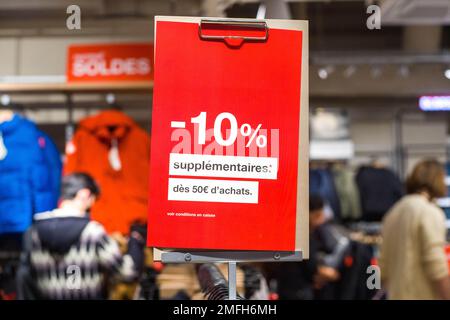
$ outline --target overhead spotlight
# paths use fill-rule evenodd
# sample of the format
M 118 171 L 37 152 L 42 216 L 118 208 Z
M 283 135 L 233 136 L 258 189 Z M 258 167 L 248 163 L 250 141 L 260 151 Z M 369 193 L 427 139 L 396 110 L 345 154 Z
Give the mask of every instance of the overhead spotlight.
M 321 78 L 323 80 L 328 78 L 328 73 L 326 69 L 327 68 L 319 68 L 318 73 L 319 78 Z
M 5 94 L 1 96 L 0 101 L 1 105 L 6 106 L 8 106 L 10 104 L 11 100 L 10 96 L 7 94 Z
M 379 66 L 373 66 L 371 69 L 370 73 L 372 77 L 372 78 L 376 79 L 380 77 L 382 74 L 382 68 Z
M 345 78 L 349 78 L 353 76 L 355 74 L 356 70 L 356 66 L 352 65 L 349 66 L 345 69 L 343 73 Z
M 401 77 L 405 78 L 409 77 L 410 73 L 410 69 L 408 65 L 404 65 L 400 66 L 400 67 L 398 72 Z
M 444 76 L 448 79 L 450 80 L 450 67 L 447 67 L 444 72 Z
M 112 93 L 108 93 L 106 96 L 106 102 L 110 105 L 114 104 L 116 100 L 116 98 L 114 94 Z
M 320 79 L 324 80 L 328 78 L 330 74 L 334 71 L 334 68 L 332 66 L 328 66 L 326 67 L 322 67 L 318 69 L 318 75 Z

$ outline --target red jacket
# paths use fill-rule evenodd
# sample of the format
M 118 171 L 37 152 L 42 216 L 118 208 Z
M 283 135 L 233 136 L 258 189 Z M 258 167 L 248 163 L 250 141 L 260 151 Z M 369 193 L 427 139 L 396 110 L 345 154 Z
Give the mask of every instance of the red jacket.
M 108 232 L 118 232 L 127 233 L 130 225 L 137 220 L 143 222 L 147 220 L 148 174 L 148 167 L 150 152 L 150 136 L 130 118 L 121 112 L 110 110 L 86 118 L 80 122 L 72 141 L 68 143 L 66 150 L 67 157 L 64 169 L 65 174 L 76 172 L 83 172 L 91 175 L 99 185 L 101 193 L 99 198 L 92 209 L 92 219 L 102 223 Z M 114 144 L 116 138 L 119 154 L 119 165 L 115 156 L 115 164 L 110 160 L 111 154 L 111 149 Z

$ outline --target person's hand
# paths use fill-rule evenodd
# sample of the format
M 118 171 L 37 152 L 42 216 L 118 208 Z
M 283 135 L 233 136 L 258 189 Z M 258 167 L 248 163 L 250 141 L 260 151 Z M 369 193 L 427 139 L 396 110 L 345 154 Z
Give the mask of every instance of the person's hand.
M 339 272 L 335 269 L 330 267 L 324 266 L 319 266 L 317 272 L 314 277 L 314 288 L 316 289 L 320 289 L 324 287 L 328 282 L 333 282 L 339 280 L 340 276 Z
M 127 248 L 127 239 L 119 232 L 115 232 L 110 235 L 110 237 L 113 239 L 118 243 L 120 250 L 122 253 L 126 252 Z
M 334 268 L 326 266 L 320 266 L 318 269 L 318 274 L 326 280 L 329 281 L 336 281 L 339 279 L 340 275 L 338 271 Z

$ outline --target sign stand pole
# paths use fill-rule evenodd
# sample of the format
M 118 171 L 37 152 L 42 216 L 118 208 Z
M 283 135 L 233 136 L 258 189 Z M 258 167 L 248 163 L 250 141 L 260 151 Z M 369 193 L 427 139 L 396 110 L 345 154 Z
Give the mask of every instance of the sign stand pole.
M 228 278 L 229 296 L 229 300 L 237 300 L 236 289 L 237 282 L 236 275 L 236 271 L 237 265 L 236 267 L 236 262 L 232 261 L 234 262 L 229 261 L 231 262 L 228 262 Z
M 237 300 L 237 262 L 266 262 L 271 261 L 275 262 L 302 261 L 303 257 L 302 251 L 231 251 L 209 250 L 195 250 L 167 249 L 154 248 L 154 257 L 158 257 L 154 261 L 160 261 L 164 263 L 228 263 L 228 300 Z

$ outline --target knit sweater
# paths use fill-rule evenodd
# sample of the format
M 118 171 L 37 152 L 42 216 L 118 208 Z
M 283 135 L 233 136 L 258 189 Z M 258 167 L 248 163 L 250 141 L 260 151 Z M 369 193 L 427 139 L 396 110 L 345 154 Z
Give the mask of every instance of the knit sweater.
M 448 276 L 448 268 L 445 253 L 445 237 L 446 233 L 445 218 L 442 210 L 420 195 L 408 195 L 398 202 L 387 214 L 383 222 L 383 241 L 380 254 L 381 277 L 387 285 L 389 299 L 438 299 L 437 294 L 433 287 L 433 282 Z
M 52 211 L 39 214 L 35 216 L 35 222 L 27 233 L 29 240 L 25 246 L 30 247 L 23 254 L 22 263 L 29 271 L 32 284 L 36 291 L 37 298 L 50 299 L 103 299 L 107 297 L 105 289 L 108 276 L 118 277 L 124 281 L 131 281 L 137 278 L 143 259 L 143 244 L 131 237 L 128 246 L 128 253 L 124 255 L 121 254 L 118 244 L 107 235 L 103 227 L 98 223 L 76 215 L 65 209 L 57 209 Z

